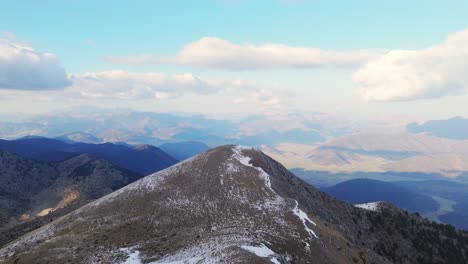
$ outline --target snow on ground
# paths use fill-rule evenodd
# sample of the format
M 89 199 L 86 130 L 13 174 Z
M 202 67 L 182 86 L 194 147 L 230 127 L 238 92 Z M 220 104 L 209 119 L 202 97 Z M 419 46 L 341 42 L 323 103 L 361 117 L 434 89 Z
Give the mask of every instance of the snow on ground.
M 231 254 L 228 249 L 228 248 L 241 243 L 245 243 L 245 240 L 241 239 L 237 237 L 229 237 L 221 238 L 217 237 L 209 241 L 202 243 L 195 244 L 190 247 L 181 249 L 171 255 L 167 255 L 160 259 L 154 262 L 149 263 L 152 264 L 215 264 L 219 263 L 223 261 L 223 259 L 228 259 Z
M 265 185 L 272 191 L 276 194 L 276 193 L 271 186 L 270 175 L 265 172 L 262 168 L 256 167 L 250 164 L 250 158 L 242 154 L 242 150 L 256 150 L 250 147 L 242 146 L 237 146 L 233 149 L 234 151 L 234 155 L 233 157 L 237 159 L 241 164 L 254 168 L 259 172 L 261 177 L 265 179 Z M 315 232 L 307 226 L 307 222 L 315 226 L 316 224 L 309 218 L 307 214 L 298 207 L 298 203 L 299 202 L 295 201 L 295 207 L 293 208 L 293 212 L 302 222 L 307 232 L 313 237 L 318 238 Z M 276 201 L 274 204 L 276 208 L 280 204 Z
M 254 254 L 260 257 L 266 258 L 264 257 L 269 257 L 271 262 L 277 264 L 281 263 L 273 256 L 277 254 L 269 248 L 263 244 L 258 245 L 260 246 L 242 245 L 241 248 Z
M 130 248 L 121 248 L 119 250 L 127 254 L 129 254 L 128 255 L 127 259 L 123 262 L 120 264 L 142 264 L 142 262 L 140 258 L 140 252 L 137 250 Z
M 372 203 L 355 204 L 354 206 L 359 208 L 371 211 L 377 211 L 380 203 L 382 202 L 370 202 Z
M 210 262 L 205 262 L 205 259 L 201 257 L 192 257 L 190 258 L 185 259 L 170 261 L 172 260 L 163 261 L 165 260 L 149 263 L 152 264 L 191 264 L 208 263 L 212 263 Z
M 318 238 L 314 231 L 309 228 L 306 223 L 308 222 L 313 225 L 316 226 L 316 224 L 309 218 L 307 214 L 298 207 L 298 203 L 299 202 L 295 201 L 296 203 L 295 208 L 294 206 L 293 212 L 295 215 L 299 217 L 299 218 L 302 222 L 303 223 L 306 230 L 310 235 L 316 237 L 314 238 Z
M 180 253 L 172 256 L 168 256 L 160 260 L 153 262 L 148 264 L 187 264 L 210 263 L 217 263 L 215 262 L 210 262 L 211 260 L 206 252 L 197 252 L 189 251 L 184 253 Z M 140 256 L 140 252 L 132 248 L 121 248 L 119 250 L 127 254 L 128 256 L 126 260 L 119 264 L 144 264 Z
M 235 158 L 242 164 L 246 166 L 251 167 L 259 171 L 260 175 L 264 180 L 267 187 L 273 191 L 271 187 L 270 175 L 265 172 L 262 168 L 251 165 L 250 162 L 251 158 L 243 155 L 241 150 L 254 150 L 256 149 L 244 146 L 237 145 L 239 146 L 235 146 L 234 151 L 234 158 Z

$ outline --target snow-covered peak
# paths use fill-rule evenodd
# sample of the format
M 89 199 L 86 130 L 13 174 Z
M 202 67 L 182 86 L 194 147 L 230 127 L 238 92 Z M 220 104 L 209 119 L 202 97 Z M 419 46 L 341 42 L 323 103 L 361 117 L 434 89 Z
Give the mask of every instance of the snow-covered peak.
M 26 236 L 0 253 L 0 256 L 12 257 L 17 252 L 28 252 L 50 258 L 50 251 L 44 252 L 38 244 L 47 243 L 50 248 L 62 247 L 57 241 L 70 240 L 69 230 L 79 230 L 79 233 L 73 233 L 73 243 L 80 247 L 84 247 L 84 241 L 94 241 L 98 238 L 111 248 L 94 247 L 91 252 L 84 252 L 81 257 L 93 263 L 96 254 L 106 253 L 105 260 L 118 259 L 117 263 L 217 263 L 222 262 L 231 263 L 236 259 L 255 262 L 261 259 L 267 259 L 273 263 L 282 263 L 294 258 L 307 259 L 312 249 L 320 247 L 322 232 L 319 226 L 312 221 L 305 208 L 294 199 L 280 194 L 282 186 L 276 186 L 287 171 L 279 166 L 260 151 L 250 147 L 229 145 L 209 150 L 164 170 L 148 176 L 77 210 L 65 217 L 36 232 Z M 74 260 L 74 252 L 65 252 L 67 258 Z M 294 248 L 294 256 L 290 255 L 289 247 Z

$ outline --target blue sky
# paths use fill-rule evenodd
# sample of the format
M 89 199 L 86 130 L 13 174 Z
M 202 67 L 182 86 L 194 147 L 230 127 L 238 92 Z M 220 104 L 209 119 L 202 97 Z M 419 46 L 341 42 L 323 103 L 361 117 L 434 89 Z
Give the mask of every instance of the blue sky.
M 464 1 L 306 1 L 269 0 L 265 1 L 229 0 L 193 1 L 80 1 L 20 0 L 18 1 L 4 1 L 0 18 L 1 31 L 10 32 L 25 40 L 34 44 L 37 49 L 51 51 L 56 54 L 69 71 L 78 72 L 97 70 L 105 70 L 108 65 L 101 59 L 107 55 L 128 55 L 144 52 L 165 54 L 175 52 L 185 44 L 206 36 L 214 36 L 235 42 L 262 43 L 284 43 L 297 46 L 308 46 L 340 50 L 364 49 L 421 48 L 440 42 L 448 35 L 465 27 L 468 23 L 466 13 L 468 2 Z M 85 40 L 92 40 L 97 44 L 91 48 Z
M 273 100 L 266 97 L 281 97 L 281 108 L 290 111 L 341 111 L 362 116 L 385 115 L 404 115 L 410 112 L 418 117 L 443 117 L 453 115 L 467 115 L 460 109 L 466 96 L 463 88 L 443 88 L 421 87 L 425 92 L 403 93 L 381 96 L 374 91 L 363 100 L 358 91 L 364 82 L 367 86 L 370 79 L 369 74 L 379 75 L 369 68 L 359 81 L 354 81 L 354 73 L 371 59 L 367 59 L 358 66 L 335 67 L 336 62 L 301 67 L 282 62 L 276 67 L 232 70 L 225 60 L 213 66 L 209 63 L 173 59 L 161 63 L 160 57 L 176 56 L 186 45 L 210 37 L 243 47 L 247 45 L 281 44 L 290 47 L 312 48 L 346 54 L 358 51 L 382 55 L 393 50 L 406 50 L 421 51 L 428 47 L 440 45 L 450 36 L 465 29 L 468 24 L 468 1 L 356 1 L 228 0 L 186 1 L 79 1 L 20 0 L 3 2 L 0 18 L 0 32 L 11 41 L 26 43 L 38 53 L 48 52 L 54 54 L 68 76 L 116 70 L 138 73 L 191 74 L 205 80 L 208 86 L 213 86 L 212 79 L 223 80 L 223 86 L 232 86 L 228 91 L 212 93 L 205 89 L 188 94 L 178 91 L 166 100 L 143 100 L 139 98 L 120 96 L 118 100 L 101 96 L 76 100 L 67 104 L 83 104 L 111 106 L 116 104 L 156 111 L 171 110 L 205 112 L 214 107 L 221 107 L 220 112 L 236 112 L 239 108 L 238 103 L 229 105 L 230 101 L 245 102 L 232 97 L 250 97 L 254 94 L 269 102 L 263 110 L 272 110 Z M 0 96 L 4 106 L 0 111 L 47 111 L 60 107 L 58 91 L 54 90 L 48 100 L 48 91 L 38 92 L 45 103 L 31 99 L 38 95 L 20 88 L 20 92 L 5 86 Z M 129 59 L 143 54 L 153 56 L 151 62 L 139 63 L 126 63 Z M 84 89 L 75 84 L 70 88 L 91 93 L 94 86 L 80 82 Z M 238 91 L 231 83 L 234 79 L 250 83 Z M 419 85 L 425 84 L 415 74 L 403 77 Z M 254 109 L 260 99 L 240 108 Z M 111 61 L 109 57 L 124 58 L 125 63 Z M 386 88 L 372 80 L 375 90 Z M 167 90 L 156 90 L 165 98 Z M 208 108 L 192 103 L 202 101 Z M 452 84 L 454 80 L 445 80 L 443 85 Z M 20 107 L 26 102 L 29 106 L 26 110 Z M 412 66 L 417 62 L 406 62 Z

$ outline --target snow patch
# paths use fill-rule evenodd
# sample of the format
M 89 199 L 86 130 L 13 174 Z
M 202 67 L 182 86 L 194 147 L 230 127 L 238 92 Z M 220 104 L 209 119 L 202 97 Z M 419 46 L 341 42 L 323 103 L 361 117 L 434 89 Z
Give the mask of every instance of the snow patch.
M 143 264 L 140 257 L 140 253 L 139 251 L 132 248 L 120 248 L 119 250 L 127 254 L 128 255 L 127 259 L 123 262 L 120 264 Z
M 239 162 L 245 166 L 251 167 L 255 169 L 260 173 L 260 177 L 264 178 L 265 184 L 272 192 L 273 190 L 271 186 L 270 175 L 263 170 L 262 168 L 258 167 L 256 167 L 250 164 L 251 158 L 242 154 L 243 149 L 244 150 L 256 150 L 253 148 L 238 145 L 233 148 L 234 153 L 233 157 L 239 161 Z
M 223 262 L 223 259 L 228 259 L 230 255 L 230 252 L 226 252 L 226 249 L 240 242 L 237 238 L 224 239 L 220 239 L 216 238 L 215 240 L 205 243 L 197 244 L 191 247 L 178 250 L 178 251 L 171 255 L 167 255 L 156 261 L 149 264 L 214 264 Z
M 301 210 L 298 206 L 298 202 L 296 200 L 295 203 L 295 207 L 293 208 L 293 212 L 302 222 L 306 230 L 310 235 L 316 237 L 314 238 L 318 238 L 314 231 L 307 226 L 307 222 L 308 222 L 313 225 L 316 226 L 316 223 L 311 220 L 305 212 Z
M 371 211 L 377 211 L 379 208 L 379 204 L 382 202 L 369 202 L 371 203 L 355 204 L 354 206 L 359 208 Z
M 149 263 L 152 264 L 193 264 L 206 263 L 204 259 L 201 257 L 194 257 L 186 259 L 172 261 L 166 262 L 160 262 L 160 261 Z
M 282 264 L 275 258 L 270 258 L 270 261 L 275 264 Z
M 254 254 L 262 258 L 269 257 L 271 262 L 277 264 L 281 263 L 274 257 L 273 256 L 277 254 L 269 248 L 263 244 L 258 245 L 260 246 L 256 246 L 242 245 L 241 248 Z

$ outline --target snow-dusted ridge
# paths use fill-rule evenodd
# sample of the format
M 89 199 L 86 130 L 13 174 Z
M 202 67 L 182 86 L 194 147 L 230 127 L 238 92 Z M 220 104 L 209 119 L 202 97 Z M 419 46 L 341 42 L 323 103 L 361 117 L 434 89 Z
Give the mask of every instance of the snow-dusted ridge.
M 242 151 L 245 150 L 257 151 L 256 149 L 249 147 L 240 145 L 236 145 L 233 149 L 234 153 L 233 157 L 237 159 L 240 163 L 246 166 L 254 168 L 258 171 L 259 171 L 260 175 L 264 180 L 267 187 L 273 191 L 271 187 L 270 175 L 265 172 L 262 168 L 251 165 L 250 162 L 251 158 L 242 154 Z
M 276 195 L 277 199 L 284 200 L 283 198 L 276 193 L 273 189 L 271 185 L 270 175 L 263 170 L 262 168 L 251 165 L 250 162 L 251 158 L 243 155 L 242 151 L 244 150 L 259 151 L 253 148 L 245 146 L 238 145 L 233 148 L 234 153 L 233 157 L 237 159 L 242 165 L 254 168 L 258 171 L 260 176 L 264 179 L 266 187 L 270 190 Z M 298 202 L 294 199 L 295 205 L 292 210 L 293 214 L 297 216 L 301 221 L 303 223 L 304 227 L 307 232 L 312 237 L 318 238 L 315 232 L 307 226 L 307 222 L 315 226 L 317 224 L 311 220 L 305 212 L 298 207 Z
M 203 153 L 185 160 L 165 169 L 149 175 L 144 177 L 141 179 L 128 185 L 101 198 L 81 208 L 84 208 L 90 206 L 97 206 L 103 203 L 108 202 L 112 200 L 123 193 L 134 190 L 138 191 L 147 190 L 154 190 L 158 186 L 164 182 L 166 178 L 182 167 L 190 165 L 191 162 L 199 156 L 204 155 Z
M 154 210 L 175 217 L 188 215 L 183 221 L 195 225 L 202 223 L 187 243 L 167 251 L 162 255 L 154 255 L 145 242 L 153 240 L 150 236 L 140 241 L 138 236 L 126 241 L 126 237 L 122 240 L 110 241 L 115 247 L 100 250 L 106 258 L 119 257 L 119 264 L 182 264 L 217 263 L 242 256 L 249 259 L 262 258 L 275 264 L 292 259 L 290 251 L 284 251 L 273 236 L 288 237 L 300 252 L 309 252 L 318 236 L 314 230 L 316 225 L 301 208 L 296 200 L 278 195 L 282 187 L 275 185 L 281 181 L 280 169 L 258 150 L 249 147 L 232 145 L 217 148 L 200 154 L 166 169 L 147 176 L 91 203 L 71 213 L 73 217 L 63 218 L 24 236 L 21 240 L 6 247 L 0 255 L 10 257 L 12 253 L 23 251 L 23 244 L 34 244 L 39 241 L 55 245 L 53 241 L 67 227 L 70 231 L 74 226 L 85 227 L 81 233 L 83 237 L 92 237 L 94 229 L 98 234 L 103 227 L 118 231 L 113 225 L 132 226 L 132 232 L 124 232 L 125 236 L 132 237 L 135 230 L 145 237 L 145 226 L 152 223 L 157 230 L 171 230 L 173 218 L 168 220 L 152 216 Z M 184 235 L 183 228 L 177 228 L 177 238 Z M 208 186 L 207 190 L 200 191 L 192 186 Z M 205 223 L 203 218 L 208 213 L 213 215 L 211 219 Z M 96 259 L 92 256 L 87 256 L 91 263 Z M 193 215 L 197 222 L 188 219 Z M 95 225 L 90 225 L 91 221 L 99 223 Z M 232 211 L 225 215 L 225 209 Z M 219 188 L 211 188 L 211 184 Z M 207 192 L 212 196 L 205 196 Z

